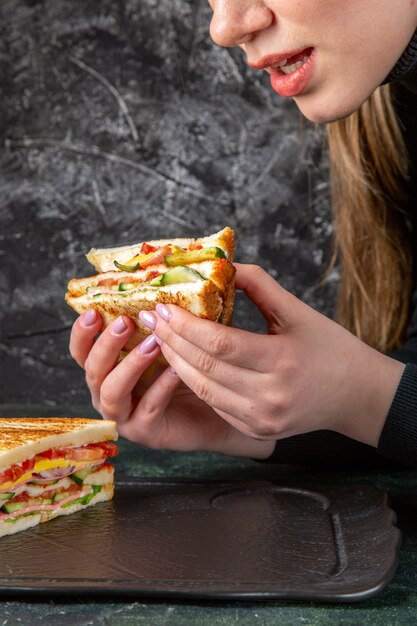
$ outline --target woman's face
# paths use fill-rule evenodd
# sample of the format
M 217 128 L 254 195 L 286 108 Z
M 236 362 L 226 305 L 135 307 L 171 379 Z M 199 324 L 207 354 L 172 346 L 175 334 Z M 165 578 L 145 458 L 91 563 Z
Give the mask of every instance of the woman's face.
M 264 69 L 270 74 L 272 88 L 284 97 L 293 97 L 303 114 L 313 122 L 327 122 L 347 116 L 359 107 L 386 77 L 407 46 L 417 26 L 417 0 L 208 0 L 214 12 L 210 32 L 214 41 L 221 46 L 239 46 L 245 51 L 249 65 L 257 69 Z

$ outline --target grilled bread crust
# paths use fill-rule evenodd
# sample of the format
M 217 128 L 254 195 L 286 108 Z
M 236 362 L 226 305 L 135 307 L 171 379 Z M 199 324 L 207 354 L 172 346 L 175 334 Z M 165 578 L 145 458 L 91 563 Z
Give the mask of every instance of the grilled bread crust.
M 226 291 L 223 297 L 223 308 L 221 316 L 219 322 L 225 325 L 231 325 L 232 321 L 234 304 L 235 294 L 235 274 L 230 281 L 227 286 Z
M 13 464 L 19 463 L 51 448 L 57 447 L 78 446 L 109 440 L 114 440 L 118 438 L 115 422 L 103 420 L 80 418 L 45 418 L 23 417 L 19 418 L 0 418 L 0 472 L 5 470 Z
M 224 298 L 228 292 L 229 294 L 232 287 L 234 294 L 235 276 L 236 271 L 234 266 L 229 262 L 224 259 L 220 259 L 217 261 L 213 262 L 213 268 L 212 272 L 208 278 L 217 286 Z

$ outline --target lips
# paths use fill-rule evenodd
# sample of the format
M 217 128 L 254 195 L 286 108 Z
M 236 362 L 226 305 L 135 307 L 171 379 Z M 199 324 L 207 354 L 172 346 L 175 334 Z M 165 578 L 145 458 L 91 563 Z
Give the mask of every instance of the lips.
M 249 63 L 250 67 L 257 69 L 264 69 L 271 75 L 271 87 L 283 97 L 294 97 L 301 94 L 306 88 L 311 80 L 314 68 L 315 49 L 310 47 L 283 53 L 277 54 L 264 57 L 258 61 Z

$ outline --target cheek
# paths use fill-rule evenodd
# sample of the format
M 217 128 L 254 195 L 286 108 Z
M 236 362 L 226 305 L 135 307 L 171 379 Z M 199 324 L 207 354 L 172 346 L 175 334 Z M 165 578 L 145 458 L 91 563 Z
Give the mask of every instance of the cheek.
M 307 118 L 315 123 L 324 123 L 345 117 L 359 108 L 362 104 L 384 80 L 408 42 L 398 42 L 398 38 L 389 33 L 384 38 L 384 44 L 381 50 L 381 39 L 379 33 L 373 33 L 369 30 L 367 38 L 357 31 L 353 44 L 341 35 L 339 39 L 333 38 L 333 46 L 323 47 L 318 51 L 315 72 L 310 85 L 306 92 L 295 98 L 296 103 L 300 110 Z

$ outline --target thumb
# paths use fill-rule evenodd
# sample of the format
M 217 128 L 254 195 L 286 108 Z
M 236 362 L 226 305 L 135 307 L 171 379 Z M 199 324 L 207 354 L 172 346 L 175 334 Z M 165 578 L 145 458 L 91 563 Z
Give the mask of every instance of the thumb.
M 259 266 L 235 263 L 236 271 L 236 288 L 245 292 L 249 299 L 257 306 L 269 325 L 273 330 L 278 331 L 276 327 L 285 328 L 295 321 L 297 317 L 297 312 L 303 303 L 285 289 L 263 269 Z

